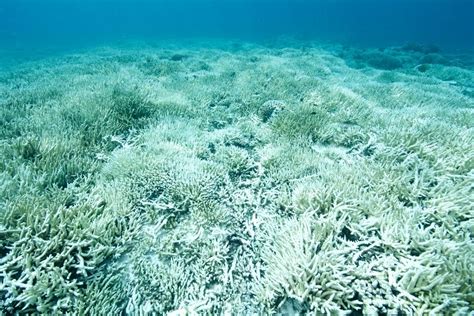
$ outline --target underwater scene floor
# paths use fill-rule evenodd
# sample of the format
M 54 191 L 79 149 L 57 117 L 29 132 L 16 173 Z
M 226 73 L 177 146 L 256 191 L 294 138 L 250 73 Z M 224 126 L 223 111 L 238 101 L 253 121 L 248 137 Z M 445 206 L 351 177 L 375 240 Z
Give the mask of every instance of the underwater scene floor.
M 97 48 L 27 61 L 3 67 L 0 77 L 0 314 L 143 315 L 375 315 L 468 314 L 474 311 L 473 269 L 474 265 L 474 57 L 439 53 L 436 48 L 413 44 L 383 49 L 366 49 L 304 42 L 255 44 L 239 42 L 127 45 Z

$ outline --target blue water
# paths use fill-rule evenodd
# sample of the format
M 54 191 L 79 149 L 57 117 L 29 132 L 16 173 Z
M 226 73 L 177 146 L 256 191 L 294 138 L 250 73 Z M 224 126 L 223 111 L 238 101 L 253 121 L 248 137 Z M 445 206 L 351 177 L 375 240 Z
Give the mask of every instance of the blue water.
M 134 0 L 0 0 L 0 46 L 4 49 L 25 50 L 103 44 L 124 40 L 182 38 L 226 38 L 256 40 L 287 36 L 336 42 L 353 45 L 378 47 L 413 42 L 437 45 L 444 50 L 472 50 L 474 46 L 474 0 L 274 0 Z

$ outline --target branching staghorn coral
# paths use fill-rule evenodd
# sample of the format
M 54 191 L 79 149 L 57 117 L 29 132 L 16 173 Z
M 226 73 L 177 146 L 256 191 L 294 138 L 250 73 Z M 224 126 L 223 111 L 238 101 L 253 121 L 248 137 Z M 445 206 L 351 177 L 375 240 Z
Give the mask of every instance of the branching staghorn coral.
M 229 50 L 230 45 L 213 43 L 211 48 L 177 45 L 168 50 L 155 47 L 110 48 L 25 64 L 12 72 L 0 73 L 0 313 L 91 314 L 97 315 L 302 314 L 469 314 L 473 310 L 472 268 L 473 194 L 473 101 L 470 92 L 473 70 L 468 62 L 440 58 L 400 49 L 387 49 L 378 53 L 307 43 L 306 48 L 272 48 L 248 44 Z
M 24 312 L 58 312 L 70 310 L 81 297 L 81 291 L 88 277 L 107 260 L 109 256 L 127 243 L 127 231 L 132 230 L 134 225 L 132 220 L 110 211 L 100 200 L 78 200 L 70 207 L 59 206 L 51 211 L 52 205 L 44 206 L 45 201 L 23 201 L 22 205 L 7 205 L 8 210 L 3 219 L 6 225 L 2 230 L 2 235 L 7 237 L 7 242 L 2 250 L 8 249 L 0 264 L 2 283 L 3 308 L 7 311 L 20 310 Z

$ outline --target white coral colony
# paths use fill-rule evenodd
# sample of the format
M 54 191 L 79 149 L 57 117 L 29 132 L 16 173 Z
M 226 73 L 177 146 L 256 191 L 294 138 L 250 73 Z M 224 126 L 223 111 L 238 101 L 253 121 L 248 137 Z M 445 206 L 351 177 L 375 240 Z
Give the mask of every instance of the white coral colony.
M 224 45 L 151 47 L 92 50 L 75 55 L 33 61 L 11 70 L 0 69 L 0 314 L 143 315 L 337 315 L 345 313 L 423 315 L 466 315 L 473 311 L 473 268 L 474 153 L 473 68 L 458 57 L 404 48 L 374 51 L 308 43 L 304 48 L 273 48 L 248 43 L 235 50 Z

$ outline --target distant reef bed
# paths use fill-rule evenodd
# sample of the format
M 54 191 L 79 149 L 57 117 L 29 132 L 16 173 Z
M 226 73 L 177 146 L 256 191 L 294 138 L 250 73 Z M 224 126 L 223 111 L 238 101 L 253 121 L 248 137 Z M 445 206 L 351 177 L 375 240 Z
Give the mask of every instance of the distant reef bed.
M 367 49 L 303 42 L 256 44 L 240 42 L 147 44 L 98 48 L 32 60 L 0 70 L 0 315 L 26 314 L 115 315 L 399 315 L 446 314 L 467 315 L 474 311 L 474 57 L 442 54 L 436 48 L 413 44 L 383 49 Z

